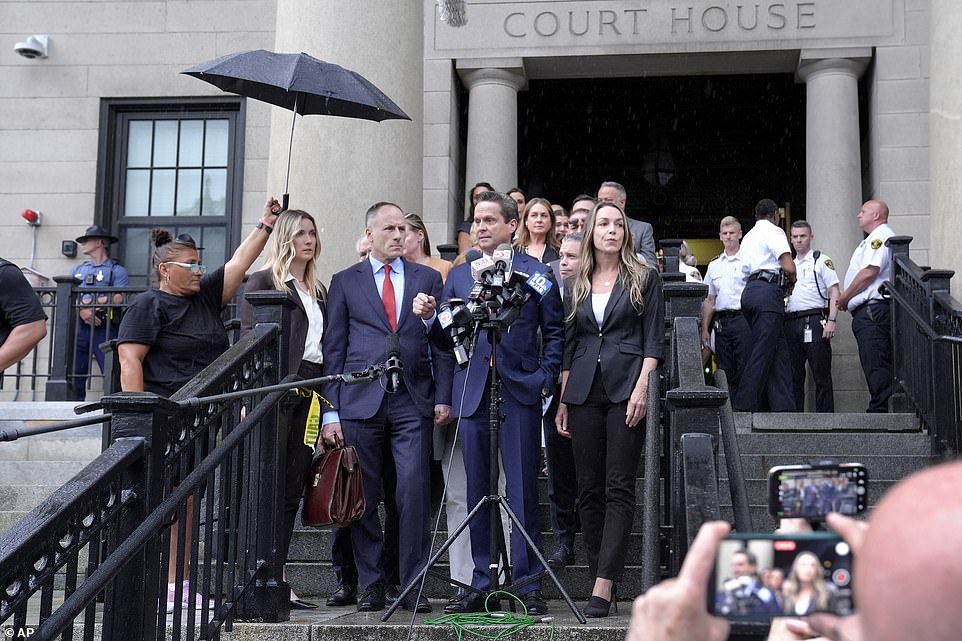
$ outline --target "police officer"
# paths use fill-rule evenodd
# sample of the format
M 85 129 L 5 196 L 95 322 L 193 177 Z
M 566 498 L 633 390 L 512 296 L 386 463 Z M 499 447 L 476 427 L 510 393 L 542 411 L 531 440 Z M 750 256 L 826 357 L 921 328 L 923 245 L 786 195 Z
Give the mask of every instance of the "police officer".
M 738 411 L 757 411 L 763 407 L 762 403 L 766 392 L 769 409 L 776 412 L 794 411 L 795 405 L 791 390 L 791 378 L 787 344 L 784 335 L 784 292 L 782 279 L 795 282 L 795 265 L 792 259 L 788 240 L 783 230 L 777 226 L 779 211 L 774 201 L 766 198 L 758 202 L 755 208 L 755 227 L 745 235 L 740 251 L 748 277 L 741 299 L 741 308 L 751 330 L 752 347 L 732 406 Z
M 79 300 L 80 305 L 74 365 L 74 400 L 85 400 L 87 379 L 91 354 L 95 357 L 102 373 L 104 369 L 104 355 L 98 346 L 103 342 L 117 337 L 119 326 L 119 315 L 111 315 L 112 307 L 97 307 L 97 303 L 104 305 L 108 303 L 107 296 L 81 293 Z M 76 239 L 87 259 L 73 270 L 72 275 L 80 288 L 124 287 L 129 284 L 128 272 L 123 266 L 109 258 L 109 245 L 119 241 L 98 224 L 87 228 L 84 234 Z M 114 304 L 123 303 L 123 296 L 118 294 L 113 297 Z
M 850 312 L 852 316 L 852 329 L 858 345 L 860 360 L 871 396 L 868 412 L 887 412 L 893 384 L 892 351 L 890 336 L 890 308 L 879 292 L 879 286 L 891 278 L 891 261 L 890 250 L 884 244 L 895 233 L 887 223 L 889 212 L 888 206 L 881 200 L 869 200 L 862 205 L 857 215 L 859 227 L 867 236 L 857 247 L 852 257 L 838 302 L 838 310 Z
M 726 216 L 721 220 L 719 237 L 724 247 L 724 252 L 709 263 L 705 278 L 708 288 L 708 294 L 702 308 L 702 347 L 714 352 L 717 368 L 726 371 L 730 397 L 734 398 L 751 349 L 751 333 L 747 321 L 741 311 L 741 296 L 746 284 L 743 261 L 739 253 L 742 231 L 740 222 L 734 216 Z
M 811 226 L 806 220 L 794 221 L 791 230 L 791 243 L 796 252 L 795 263 L 797 274 L 797 281 L 788 301 L 784 328 L 791 362 L 794 397 L 797 411 L 804 411 L 805 366 L 807 361 L 811 368 L 816 391 L 816 412 L 834 412 L 833 386 L 831 369 L 832 355 L 831 340 L 835 335 L 839 286 L 839 279 L 830 258 L 818 251 L 811 251 L 813 236 Z

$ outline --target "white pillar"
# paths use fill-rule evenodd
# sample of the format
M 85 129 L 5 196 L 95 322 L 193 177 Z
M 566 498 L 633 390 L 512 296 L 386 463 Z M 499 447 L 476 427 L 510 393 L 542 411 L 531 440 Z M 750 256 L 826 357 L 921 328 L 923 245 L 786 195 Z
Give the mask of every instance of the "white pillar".
M 858 78 L 865 69 L 871 50 L 853 52 L 853 57 L 823 57 L 817 52 L 801 52 L 798 76 L 806 85 L 806 218 L 813 227 L 814 247 L 832 258 L 840 279 L 844 278 L 852 252 L 863 237 L 855 218 L 862 202 L 862 187 L 858 101 Z M 846 372 L 860 372 L 857 349 L 850 327 L 851 319 L 848 314 L 839 314 L 837 335 L 833 342 L 833 364 L 836 411 L 864 411 L 867 395 L 863 377 L 845 376 Z
M 469 92 L 469 101 L 466 164 L 466 192 L 478 181 L 490 182 L 498 190 L 503 192 L 517 186 L 517 128 L 517 92 L 526 86 L 526 78 L 519 59 L 513 66 L 470 68 L 471 62 L 458 61 L 458 70 Z
M 808 59 L 803 51 L 798 72 L 799 77 L 806 83 L 806 218 L 812 224 L 818 248 L 831 257 L 843 271 L 854 248 L 862 238 L 855 217 L 862 202 L 862 191 L 858 99 L 858 79 L 866 66 L 866 60 L 849 58 Z
M 959 280 L 962 271 L 962 248 L 958 242 L 958 210 L 962 197 L 962 88 L 959 81 L 962 64 L 962 41 L 958 36 L 962 29 L 962 17 L 956 0 L 931 0 L 930 93 L 930 114 L 929 123 L 930 139 L 931 219 L 932 252 L 930 263 L 935 267 L 955 270 L 957 275 L 952 288 L 957 297 L 962 289 Z
M 380 0 L 277 0 L 275 52 L 303 52 L 360 73 L 390 97 L 412 120 L 389 120 L 377 122 L 319 115 L 298 116 L 295 130 L 290 182 L 291 207 L 304 209 L 314 215 L 322 229 L 321 280 L 328 281 L 331 274 L 356 261 L 355 241 L 364 231 L 364 213 L 368 206 L 380 200 L 394 201 L 406 211 L 420 211 L 422 197 L 423 145 L 423 3 L 419 2 L 384 2 Z M 283 191 L 292 113 L 275 107 L 272 115 L 268 189 L 277 195 Z

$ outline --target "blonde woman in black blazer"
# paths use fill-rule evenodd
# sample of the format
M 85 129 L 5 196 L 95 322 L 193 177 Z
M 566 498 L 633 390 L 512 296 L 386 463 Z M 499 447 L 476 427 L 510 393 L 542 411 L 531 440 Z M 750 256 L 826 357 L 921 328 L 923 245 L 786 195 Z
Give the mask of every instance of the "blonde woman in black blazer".
M 266 269 L 251 274 L 244 292 L 268 290 L 286 291 L 295 306 L 291 313 L 288 371 L 280 372 L 279 379 L 296 372 L 303 379 L 322 377 L 322 361 L 321 342 L 327 322 L 325 306 L 326 290 L 317 277 L 316 270 L 320 247 L 315 220 L 309 213 L 298 210 L 286 210 L 277 217 L 268 246 Z M 281 414 L 281 428 L 287 432 L 287 457 L 285 469 L 285 499 L 283 507 L 284 524 L 283 537 L 279 543 L 278 558 L 286 560 L 299 505 L 313 456 L 313 446 L 304 443 L 306 422 L 312 397 L 301 396 L 296 404 Z M 240 306 L 241 329 L 243 335 L 253 329 L 254 307 L 244 299 Z M 313 608 L 317 606 L 300 600 L 291 590 L 292 608 Z
M 612 202 L 596 204 L 587 222 L 579 272 L 566 282 L 565 309 L 566 337 L 562 368 L 561 402 L 556 415 L 556 427 L 561 435 L 572 438 L 578 483 L 579 510 L 590 570 L 596 578 L 591 597 L 583 613 L 590 617 L 606 617 L 615 598 L 614 586 L 622 577 L 635 503 L 635 476 L 642 449 L 649 373 L 664 359 L 664 306 L 659 273 L 636 258 L 624 211 Z

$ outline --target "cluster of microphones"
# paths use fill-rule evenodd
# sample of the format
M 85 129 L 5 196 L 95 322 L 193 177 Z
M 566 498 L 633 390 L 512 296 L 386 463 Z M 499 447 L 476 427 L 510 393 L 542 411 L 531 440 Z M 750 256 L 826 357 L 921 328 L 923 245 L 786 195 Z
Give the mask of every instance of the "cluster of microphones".
M 530 274 L 512 268 L 513 251 L 510 245 L 502 244 L 488 257 L 473 249 L 467 256 L 475 283 L 470 292 L 467 300 L 453 298 L 440 304 L 438 318 L 441 327 L 448 332 L 453 342 L 455 359 L 460 367 L 466 367 L 475 348 L 480 328 L 505 330 L 517 319 L 524 305 L 536 295 L 539 300 L 552 288 L 552 281 L 542 273 L 537 272 Z

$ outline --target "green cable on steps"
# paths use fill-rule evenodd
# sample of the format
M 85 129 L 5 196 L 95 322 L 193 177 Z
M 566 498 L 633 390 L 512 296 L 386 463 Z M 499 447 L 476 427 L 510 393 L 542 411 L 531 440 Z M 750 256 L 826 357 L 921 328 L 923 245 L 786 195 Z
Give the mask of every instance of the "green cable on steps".
M 519 633 L 536 624 L 545 623 L 550 625 L 548 637 L 548 641 L 553 641 L 554 635 L 554 622 L 552 617 L 541 617 L 535 618 L 527 615 L 527 610 L 522 600 L 515 595 L 507 592 L 499 591 L 488 595 L 485 602 L 486 611 L 490 598 L 503 596 L 517 601 L 525 613 L 521 615 L 516 615 L 510 612 L 502 611 L 488 611 L 481 613 L 459 614 L 450 614 L 437 618 L 424 621 L 425 625 L 449 625 L 454 627 L 458 641 L 462 641 L 465 636 L 483 639 L 496 640 L 504 639 Z M 479 627 L 490 627 L 499 628 L 495 633 L 473 629 Z

